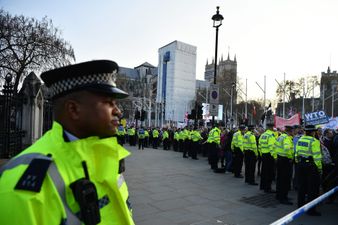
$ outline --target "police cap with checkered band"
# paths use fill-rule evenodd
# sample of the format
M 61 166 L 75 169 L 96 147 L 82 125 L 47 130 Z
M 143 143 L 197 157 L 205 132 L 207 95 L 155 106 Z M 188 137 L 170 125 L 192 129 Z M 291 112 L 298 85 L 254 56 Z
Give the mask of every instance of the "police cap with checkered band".
M 95 61 L 90 61 L 58 68 L 41 73 L 41 78 L 44 82 L 46 86 L 50 89 L 51 94 L 54 99 L 65 95 L 71 92 L 76 91 L 84 90 L 110 95 L 117 99 L 120 99 L 128 97 L 128 93 L 116 87 L 115 81 L 119 67 L 115 62 L 108 60 L 93 60 Z

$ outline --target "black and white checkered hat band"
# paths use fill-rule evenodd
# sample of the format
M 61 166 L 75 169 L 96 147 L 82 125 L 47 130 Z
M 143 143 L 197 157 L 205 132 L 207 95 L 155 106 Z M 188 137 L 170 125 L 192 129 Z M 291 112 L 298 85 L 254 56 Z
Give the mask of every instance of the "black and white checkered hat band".
M 97 74 L 88 75 L 77 77 L 72 77 L 68 79 L 61 80 L 52 84 L 50 88 L 51 91 L 51 95 L 54 96 L 61 94 L 61 93 L 69 91 L 75 88 L 87 85 L 94 84 L 99 84 L 108 85 L 116 87 L 116 82 L 115 84 L 116 76 L 117 72 L 115 72 L 111 73 Z

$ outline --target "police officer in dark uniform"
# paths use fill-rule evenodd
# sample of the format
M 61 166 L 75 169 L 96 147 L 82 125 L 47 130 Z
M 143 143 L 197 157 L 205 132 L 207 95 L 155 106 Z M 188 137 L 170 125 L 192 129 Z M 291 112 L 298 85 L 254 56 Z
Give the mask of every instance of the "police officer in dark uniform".
M 300 207 L 314 199 L 319 196 L 320 182 L 320 177 L 322 170 L 322 156 L 320 148 L 320 144 L 319 140 L 315 138 L 316 133 L 317 129 L 314 125 L 306 125 L 305 128 L 305 134 L 298 141 L 296 145 L 296 149 L 295 158 L 297 164 L 298 170 L 298 207 Z M 312 216 L 319 216 L 322 214 L 316 210 L 316 207 L 313 207 L 306 213 Z

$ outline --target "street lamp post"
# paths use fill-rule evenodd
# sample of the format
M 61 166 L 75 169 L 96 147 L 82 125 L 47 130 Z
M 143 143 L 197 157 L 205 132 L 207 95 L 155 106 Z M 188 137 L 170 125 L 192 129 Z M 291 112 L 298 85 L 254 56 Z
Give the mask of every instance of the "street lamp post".
M 224 19 L 222 15 L 220 14 L 219 13 L 219 6 L 217 6 L 216 9 L 216 14 L 212 16 L 213 23 L 213 27 L 216 28 L 216 33 L 215 48 L 215 52 L 214 75 L 214 84 L 216 84 L 217 66 L 217 60 L 218 42 L 218 30 L 219 28 L 222 24 L 222 20 Z M 214 121 L 215 117 L 213 115 L 212 119 L 212 123 L 214 126 Z

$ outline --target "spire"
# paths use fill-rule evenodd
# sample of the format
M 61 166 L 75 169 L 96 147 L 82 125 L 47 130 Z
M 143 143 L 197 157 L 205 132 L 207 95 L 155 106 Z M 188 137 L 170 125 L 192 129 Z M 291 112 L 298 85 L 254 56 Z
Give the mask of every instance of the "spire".
M 223 61 L 223 53 L 221 56 L 221 60 L 219 61 Z
M 214 62 L 214 58 L 212 58 L 212 64 L 216 63 Z
M 331 73 L 330 69 L 330 65 L 327 70 L 327 73 L 330 74 Z
M 206 64 L 207 66 L 208 64 L 208 59 L 207 57 Z
M 230 60 L 229 51 L 228 53 L 227 60 Z
M 234 62 L 237 62 L 236 57 L 236 53 L 234 57 Z

